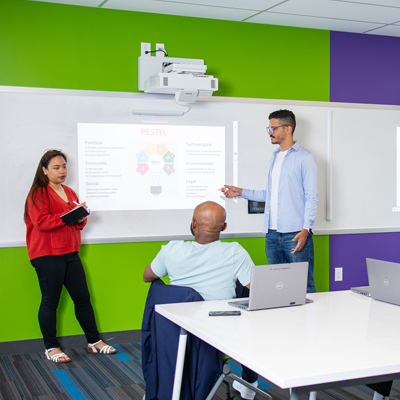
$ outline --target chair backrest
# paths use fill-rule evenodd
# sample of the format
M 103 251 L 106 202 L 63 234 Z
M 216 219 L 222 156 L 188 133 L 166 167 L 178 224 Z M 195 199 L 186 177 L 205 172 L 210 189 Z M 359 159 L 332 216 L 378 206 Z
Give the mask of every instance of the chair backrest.
M 162 304 L 195 301 L 203 301 L 202 295 L 190 288 L 171 285 L 166 285 L 159 279 L 151 284 L 147 297 L 142 325 L 142 366 L 144 378 L 146 382 L 146 399 L 150 400 L 156 398 L 160 400 L 171 399 L 180 330 L 178 326 L 162 316 L 156 313 L 154 309 L 156 304 Z M 188 337 L 181 397 L 187 399 L 205 399 L 222 370 L 222 362 L 220 352 L 197 338 L 189 334 Z
M 249 297 L 249 289 L 241 284 L 239 280 L 237 280 L 236 283 L 235 294 L 236 292 L 236 298 L 244 298 Z

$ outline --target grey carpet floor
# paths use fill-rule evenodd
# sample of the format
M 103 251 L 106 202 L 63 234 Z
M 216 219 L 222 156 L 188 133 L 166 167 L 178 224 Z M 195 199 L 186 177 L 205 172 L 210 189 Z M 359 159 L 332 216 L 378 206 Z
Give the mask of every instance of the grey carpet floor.
M 88 354 L 85 348 L 63 349 L 72 359 L 71 363 L 58 364 L 48 361 L 43 353 L 36 352 L 20 355 L 14 355 L 0 356 L 0 400 L 9 400 L 31 399 L 40 400 L 139 400 L 143 398 L 145 387 L 141 367 L 141 350 L 140 343 L 117 344 L 118 353 L 111 356 Z M 318 400 L 372 400 L 373 391 L 364 385 L 318 391 Z M 289 390 L 268 387 L 264 382 L 260 380 L 260 387 L 266 390 L 275 400 L 289 400 Z M 395 381 L 391 393 L 391 400 L 400 400 L 400 381 Z M 221 386 L 212 400 L 226 400 L 225 385 Z M 236 364 L 231 364 L 232 369 L 236 372 L 240 372 Z M 304 393 L 301 400 L 305 400 L 309 397 Z M 231 392 L 237 395 L 236 391 Z

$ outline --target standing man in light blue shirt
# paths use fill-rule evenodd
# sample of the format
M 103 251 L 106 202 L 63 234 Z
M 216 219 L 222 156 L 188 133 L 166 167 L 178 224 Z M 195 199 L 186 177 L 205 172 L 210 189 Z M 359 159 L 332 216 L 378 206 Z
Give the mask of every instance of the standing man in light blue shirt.
M 265 190 L 250 190 L 226 185 L 220 190 L 228 197 L 234 197 L 243 196 L 246 200 L 265 201 L 264 222 L 263 231 L 266 235 L 266 253 L 269 264 L 309 261 L 308 283 L 307 290 L 310 294 L 316 291 L 313 277 L 314 261 L 313 234 L 312 229 L 315 221 L 318 202 L 317 181 L 317 165 L 313 155 L 292 139 L 296 124 L 295 114 L 288 110 L 279 110 L 269 114 L 269 126 L 267 130 L 272 144 L 278 144 L 279 148 L 275 150 L 268 166 L 267 186 Z

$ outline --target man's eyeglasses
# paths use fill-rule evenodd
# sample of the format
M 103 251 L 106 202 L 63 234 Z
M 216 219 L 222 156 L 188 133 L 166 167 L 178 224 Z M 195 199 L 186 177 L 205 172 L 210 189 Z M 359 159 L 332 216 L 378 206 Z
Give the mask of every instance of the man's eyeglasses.
M 279 125 L 281 126 L 271 127 L 266 127 L 268 133 L 269 131 L 272 135 L 274 132 L 274 130 L 278 129 L 279 127 L 290 126 L 288 125 Z

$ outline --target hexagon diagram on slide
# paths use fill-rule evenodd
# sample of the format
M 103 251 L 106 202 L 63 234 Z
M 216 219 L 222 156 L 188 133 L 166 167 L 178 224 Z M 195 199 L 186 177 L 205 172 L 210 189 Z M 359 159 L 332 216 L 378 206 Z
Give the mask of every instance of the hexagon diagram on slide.
M 158 144 L 147 143 L 140 153 L 136 154 L 137 160 L 137 167 L 136 171 L 143 176 L 149 172 L 152 176 L 152 184 L 150 187 L 150 191 L 154 196 L 158 196 L 163 191 L 160 182 L 161 175 L 165 173 L 169 176 L 175 172 L 174 165 L 174 161 L 175 155 L 168 150 L 164 143 Z

